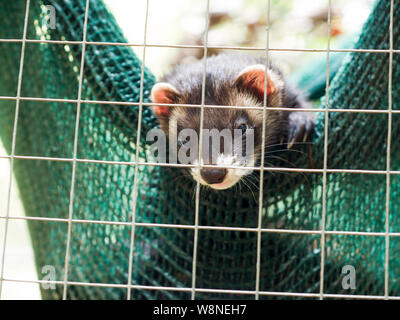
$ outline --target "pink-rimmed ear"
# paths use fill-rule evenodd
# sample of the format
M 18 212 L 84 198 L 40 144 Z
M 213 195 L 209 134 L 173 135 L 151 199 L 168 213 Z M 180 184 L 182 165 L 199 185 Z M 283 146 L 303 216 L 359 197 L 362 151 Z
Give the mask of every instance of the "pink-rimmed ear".
M 261 100 L 265 99 L 264 98 L 265 84 L 265 65 L 258 64 L 247 67 L 240 72 L 235 81 L 235 85 L 241 90 L 247 90 L 256 96 Z M 269 73 L 267 71 L 267 96 L 274 93 L 276 91 L 276 87 Z
M 176 103 L 177 98 L 179 97 L 179 93 L 175 87 L 167 83 L 162 82 L 154 85 L 152 89 L 150 98 L 153 103 L 157 103 L 170 104 Z M 171 107 L 170 106 L 156 105 L 153 107 L 153 111 L 156 116 L 160 118 L 164 118 L 169 116 L 170 111 Z

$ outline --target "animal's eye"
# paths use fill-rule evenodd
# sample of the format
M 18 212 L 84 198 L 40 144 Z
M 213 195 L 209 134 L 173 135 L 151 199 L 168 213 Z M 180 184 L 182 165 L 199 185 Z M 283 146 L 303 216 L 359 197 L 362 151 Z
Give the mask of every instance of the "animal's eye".
M 246 124 L 242 123 L 242 124 L 238 126 L 238 129 L 240 129 L 243 135 L 245 134 L 247 129 L 248 129 L 248 126 Z
M 189 136 L 185 136 L 187 137 L 184 139 L 179 139 L 178 142 L 180 146 L 182 146 L 186 144 L 190 139 Z

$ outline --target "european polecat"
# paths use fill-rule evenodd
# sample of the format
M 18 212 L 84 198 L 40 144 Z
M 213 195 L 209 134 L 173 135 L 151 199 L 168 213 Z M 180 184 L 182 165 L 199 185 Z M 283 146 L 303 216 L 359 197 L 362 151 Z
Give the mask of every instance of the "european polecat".
M 265 75 L 267 75 L 267 109 L 275 107 L 293 108 L 293 111 L 268 111 L 266 115 L 265 138 L 265 151 L 274 146 L 283 149 L 290 148 L 294 143 L 306 141 L 310 136 L 314 127 L 314 120 L 313 113 L 305 112 L 295 112 L 299 108 L 309 107 L 308 102 L 293 88 L 288 85 L 281 71 L 274 64 L 270 63 L 265 73 L 265 58 L 247 55 L 221 54 L 207 58 L 206 71 L 204 105 L 216 106 L 263 107 L 264 101 Z M 216 129 L 220 132 L 226 128 L 243 136 L 239 139 L 240 149 L 236 141 L 228 153 L 221 146 L 218 139 L 218 144 L 211 141 L 202 151 L 217 151 L 217 157 L 210 161 L 208 156 L 202 158 L 201 164 L 211 164 L 219 167 L 190 168 L 194 180 L 199 179 L 202 184 L 218 190 L 230 188 L 235 184 L 245 175 L 249 174 L 253 171 L 245 167 L 255 167 L 260 159 L 262 140 L 263 116 L 263 110 L 259 109 L 231 108 L 210 108 L 204 107 L 203 129 Z M 200 60 L 194 63 L 175 66 L 174 70 L 153 87 L 151 95 L 151 102 L 169 104 L 186 104 L 201 105 L 204 62 Z M 153 110 L 159 121 L 161 128 L 170 139 L 178 141 L 178 145 L 183 146 L 187 139 L 182 142 L 179 133 L 184 129 L 191 129 L 198 134 L 200 129 L 201 108 L 194 107 L 154 105 Z M 250 131 L 254 147 L 251 151 L 243 156 L 243 146 L 247 143 Z M 191 161 L 198 166 L 198 155 Z M 224 166 L 237 166 L 241 168 L 224 168 Z M 202 140 L 208 142 L 208 138 Z

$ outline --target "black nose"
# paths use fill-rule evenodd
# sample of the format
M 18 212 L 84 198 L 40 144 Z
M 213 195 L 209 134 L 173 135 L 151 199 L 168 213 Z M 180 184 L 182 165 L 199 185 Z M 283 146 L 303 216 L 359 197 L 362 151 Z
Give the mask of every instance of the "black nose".
M 200 172 L 202 178 L 209 184 L 213 184 L 222 183 L 227 173 L 227 171 L 226 169 L 214 168 L 202 168 Z

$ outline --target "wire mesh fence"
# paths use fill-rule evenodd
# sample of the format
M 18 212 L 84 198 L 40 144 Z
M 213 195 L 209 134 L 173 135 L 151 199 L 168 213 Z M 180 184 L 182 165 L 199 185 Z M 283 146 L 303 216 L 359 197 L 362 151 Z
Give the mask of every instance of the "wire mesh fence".
M 3 76 L 1 83 L 10 86 L 0 96 L 2 135 L 9 153 L 0 157 L 10 161 L 11 168 L 6 216 L 0 217 L 5 223 L 0 280 L 0 295 L 3 281 L 55 284 L 55 290 L 41 290 L 45 298 L 161 298 L 165 299 L 238 298 L 340 298 L 399 299 L 397 251 L 400 231 L 396 229 L 398 181 L 398 143 L 393 137 L 398 131 L 398 108 L 392 94 L 397 88 L 393 78 L 398 67 L 395 57 L 400 51 L 395 46 L 399 32 L 392 22 L 400 13 L 397 1 L 378 1 L 355 49 L 330 49 L 330 0 L 328 14 L 328 43 L 326 49 L 278 49 L 269 47 L 270 0 L 266 2 L 266 47 L 209 46 L 207 41 L 210 0 L 206 0 L 204 45 L 147 44 L 148 0 L 146 10 L 143 43 L 126 43 L 116 23 L 100 1 L 50 2 L 59 14 L 55 31 L 41 34 L 30 28 L 43 14 L 43 2 L 27 0 L 25 4 L 5 4 L 9 12 L 24 12 L 22 39 L 10 34 L 1 35 L 0 43 L 7 51 L 3 59 L 18 75 Z M 258 51 L 264 55 L 267 67 L 270 51 L 326 52 L 325 96 L 320 108 L 302 109 L 319 115 L 313 147 L 315 166 L 309 166 L 308 159 L 288 157 L 293 166 L 281 161 L 275 166 L 267 166 L 262 155 L 260 166 L 250 167 L 258 174 L 254 189 L 239 194 L 236 190 L 213 193 L 205 192 L 198 182 L 174 180 L 181 170 L 195 165 L 151 162 L 147 156 L 144 138 L 146 131 L 156 126 L 148 96 L 155 79 L 146 67 L 146 50 L 150 48 L 202 48 L 206 57 L 208 48 Z M 21 219 L 29 221 L 38 268 L 51 264 L 58 272 L 55 280 L 10 279 L 5 276 L 8 223 Z M 27 216 L 22 218 L 12 216 L 11 203 L 12 171 L 16 174 Z M 333 51 L 352 54 L 332 84 L 330 80 L 330 55 Z M 357 289 L 350 292 L 342 287 L 342 266 L 355 265 L 357 272 Z M 205 104 L 207 60 L 204 59 L 201 105 L 179 105 L 190 108 L 200 108 L 202 117 L 206 108 L 222 108 Z M 291 111 L 285 107 L 269 110 L 265 98 L 263 107 L 249 106 L 245 108 L 263 110 L 264 125 L 267 112 Z M 129 49 L 134 46 L 142 48 L 142 61 L 138 60 Z M 101 41 L 111 35 L 115 42 Z M 197 167 L 214 167 L 198 163 Z M 374 36 L 369 32 L 377 25 Z

